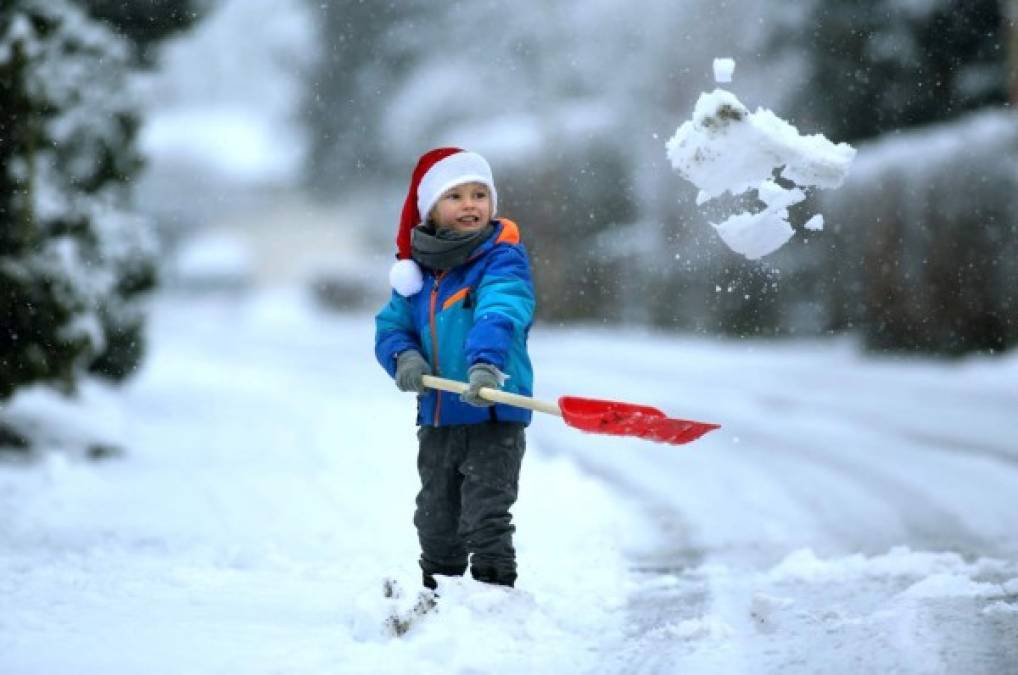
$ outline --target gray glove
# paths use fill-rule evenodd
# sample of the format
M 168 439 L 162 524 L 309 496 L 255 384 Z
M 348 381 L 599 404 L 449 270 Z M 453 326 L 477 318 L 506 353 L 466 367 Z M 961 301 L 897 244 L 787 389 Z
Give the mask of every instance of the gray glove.
M 407 392 L 423 393 L 425 389 L 422 379 L 423 375 L 432 375 L 432 369 L 420 353 L 415 350 L 407 350 L 397 355 L 397 366 L 395 378 L 397 387 L 400 391 Z
M 500 389 L 505 376 L 494 366 L 486 363 L 479 363 L 472 366 L 468 371 L 469 389 L 461 395 L 461 400 L 471 405 L 479 407 L 489 407 L 495 404 L 491 401 L 480 397 L 479 390 L 483 387 L 495 389 Z

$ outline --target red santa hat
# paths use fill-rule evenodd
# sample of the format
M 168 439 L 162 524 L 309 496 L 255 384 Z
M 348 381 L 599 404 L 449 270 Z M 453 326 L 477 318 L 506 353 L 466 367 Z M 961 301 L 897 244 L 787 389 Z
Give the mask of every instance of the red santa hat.
M 493 216 L 497 206 L 497 194 L 490 165 L 481 155 L 453 147 L 445 147 L 431 150 L 421 156 L 412 174 L 410 186 L 402 211 L 396 240 L 397 250 L 397 261 L 390 270 L 390 282 L 393 288 L 403 296 L 413 295 L 421 290 L 423 283 L 421 270 L 411 258 L 411 231 L 426 217 L 444 192 L 451 188 L 465 183 L 476 182 L 486 185 L 490 192 Z

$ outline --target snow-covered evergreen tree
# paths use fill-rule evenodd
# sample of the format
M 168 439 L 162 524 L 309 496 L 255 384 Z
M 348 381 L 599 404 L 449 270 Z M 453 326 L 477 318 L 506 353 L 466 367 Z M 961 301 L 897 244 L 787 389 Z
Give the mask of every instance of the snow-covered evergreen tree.
M 138 124 L 127 80 L 132 46 L 67 0 L 7 0 L 0 9 L 0 318 L 0 399 L 7 398 L 20 386 L 41 381 L 71 393 L 82 375 L 90 371 L 115 380 L 125 378 L 137 365 L 143 349 L 143 314 L 138 301 L 155 283 L 154 249 L 148 223 L 130 210 L 129 181 L 141 164 L 134 142 Z

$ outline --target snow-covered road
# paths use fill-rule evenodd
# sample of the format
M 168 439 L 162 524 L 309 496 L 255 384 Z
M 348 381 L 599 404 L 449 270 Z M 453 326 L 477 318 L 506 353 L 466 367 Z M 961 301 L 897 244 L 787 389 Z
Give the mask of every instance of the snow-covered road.
M 558 448 L 644 504 L 662 536 L 659 545 L 637 555 L 633 563 L 643 585 L 631 598 L 633 640 L 621 654 L 620 672 L 1018 672 L 1018 437 L 1018 361 L 1012 357 L 943 363 L 911 359 L 862 359 L 849 341 L 719 344 L 595 330 L 553 336 L 537 344 L 535 359 L 545 366 L 543 381 L 551 388 L 641 400 L 683 416 L 721 422 L 725 428 L 682 450 L 617 439 L 590 438 L 578 443 L 568 430 L 538 424 L 531 435 L 544 450 Z M 591 369 L 593 353 L 607 356 Z
M 516 592 L 492 590 L 470 581 L 446 583 L 438 610 L 396 641 L 379 628 L 393 603 L 381 597 L 381 577 L 394 574 L 410 590 L 416 585 L 416 543 L 410 519 L 416 486 L 412 401 L 396 392 L 372 360 L 370 316 L 321 316 L 294 294 L 258 294 L 242 301 L 162 299 L 153 317 L 153 350 L 142 374 L 123 391 L 88 385 L 79 404 L 70 405 L 41 390 L 18 395 L 4 416 L 22 424 L 41 419 L 53 451 L 34 464 L 0 463 L 0 673 L 101 673 L 810 672 L 1018 673 L 1018 357 L 940 362 L 862 358 L 848 341 L 776 343 L 696 340 L 613 330 L 536 328 L 531 336 L 539 398 L 569 393 L 652 403 L 675 415 L 720 422 L 724 428 L 685 448 L 582 435 L 547 417 L 532 424 L 516 515 L 522 579 Z M 124 458 L 88 463 L 75 450 L 93 440 L 115 441 L 127 449 Z

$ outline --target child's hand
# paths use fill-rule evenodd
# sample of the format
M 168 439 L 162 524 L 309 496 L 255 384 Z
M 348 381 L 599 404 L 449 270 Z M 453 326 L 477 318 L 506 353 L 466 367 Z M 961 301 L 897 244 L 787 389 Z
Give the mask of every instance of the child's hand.
M 397 355 L 397 366 L 395 378 L 397 387 L 400 391 L 407 392 L 423 393 L 425 389 L 423 382 L 423 375 L 432 375 L 432 370 L 426 360 L 416 350 L 407 350 Z
M 471 405 L 479 407 L 487 407 L 495 404 L 491 401 L 480 397 L 479 389 L 484 388 L 500 389 L 505 376 L 499 370 L 490 364 L 478 363 L 471 367 L 468 372 L 469 382 L 469 389 L 461 395 L 461 400 Z

